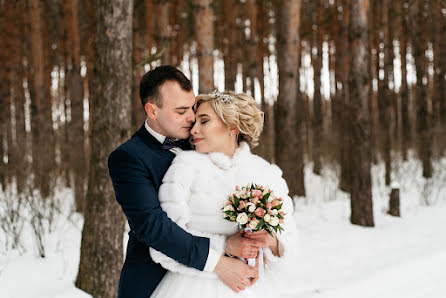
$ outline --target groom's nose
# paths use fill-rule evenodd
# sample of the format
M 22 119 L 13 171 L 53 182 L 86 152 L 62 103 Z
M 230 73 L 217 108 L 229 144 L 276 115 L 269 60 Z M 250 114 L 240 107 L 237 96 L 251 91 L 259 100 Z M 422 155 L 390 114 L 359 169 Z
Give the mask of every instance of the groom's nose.
M 195 122 L 195 115 L 193 111 L 194 110 L 190 110 L 187 112 L 187 116 L 186 121 L 194 123 L 192 122 Z

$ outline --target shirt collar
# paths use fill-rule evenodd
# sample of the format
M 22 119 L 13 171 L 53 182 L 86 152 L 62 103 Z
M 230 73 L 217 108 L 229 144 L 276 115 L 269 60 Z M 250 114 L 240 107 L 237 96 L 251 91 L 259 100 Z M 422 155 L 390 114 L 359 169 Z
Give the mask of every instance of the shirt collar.
M 155 131 L 149 126 L 146 118 L 145 122 L 145 126 L 146 130 L 162 144 L 164 143 L 166 137 Z

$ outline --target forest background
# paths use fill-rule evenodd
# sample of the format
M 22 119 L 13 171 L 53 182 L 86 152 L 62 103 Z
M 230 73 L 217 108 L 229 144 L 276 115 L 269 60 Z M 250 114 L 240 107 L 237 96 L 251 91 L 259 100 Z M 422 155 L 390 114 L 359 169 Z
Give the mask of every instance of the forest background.
M 196 94 L 219 90 L 235 90 L 253 95 L 265 113 L 265 125 L 259 147 L 253 151 L 281 167 L 290 189 L 290 196 L 306 197 L 304 168 L 309 165 L 316 176 L 326 168 L 333 169 L 339 180 L 338 188 L 351 195 L 351 224 L 374 227 L 371 167 L 382 162 L 385 166 L 384 179 L 393 197 L 391 214 L 399 215 L 398 181 L 394 174 L 402 162 L 412 158 L 420 163 L 427 188 L 433 176 L 443 169 L 436 167 L 446 152 L 446 0 L 264 0 L 109 0 L 16 0 L 0 2 L 1 49 L 0 55 L 0 182 L 2 189 L 0 220 L 6 250 L 21 247 L 20 228 L 21 209 L 27 208 L 40 256 L 45 258 L 45 246 L 41 237 L 58 208 L 55 198 L 60 184 L 74 190 L 73 210 L 84 217 L 80 264 L 76 286 L 97 297 L 114 297 L 121 267 L 125 219 L 115 200 L 107 169 L 107 155 L 141 126 L 145 118 L 138 92 L 139 80 L 144 73 L 158 65 L 169 64 L 179 67 L 192 80 Z M 427 205 L 435 204 L 435 198 L 428 196 L 421 199 Z

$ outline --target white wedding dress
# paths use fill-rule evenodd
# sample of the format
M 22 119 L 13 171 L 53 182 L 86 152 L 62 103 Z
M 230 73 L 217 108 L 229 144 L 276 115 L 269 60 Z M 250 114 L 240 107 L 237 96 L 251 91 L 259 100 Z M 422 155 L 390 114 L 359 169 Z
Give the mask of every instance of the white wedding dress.
M 178 154 L 163 179 L 163 183 L 159 191 L 159 198 L 163 209 L 171 219 L 188 232 L 192 234 L 211 238 L 212 248 L 223 255 L 225 237 L 236 233 L 239 229 L 237 225 L 223 219 L 222 208 L 229 194 L 235 191 L 236 186 L 243 186 L 252 183 L 270 187 L 276 195 L 284 199 L 285 219 L 282 225 L 285 231 L 277 235 L 279 243 L 279 256 L 274 256 L 269 248 L 263 248 L 265 263 L 265 273 L 253 286 L 237 294 L 220 281 L 214 272 L 206 272 L 187 267 L 151 248 L 150 253 L 153 260 L 169 270 L 151 297 L 159 298 L 202 297 L 282 297 L 281 292 L 286 286 L 280 283 L 292 274 L 296 260 L 298 240 L 297 231 L 293 217 L 293 209 L 292 202 L 288 195 L 288 188 L 278 167 L 270 164 L 258 156 L 251 153 L 249 147 L 246 143 L 241 143 L 231 159 L 222 153 L 203 154 L 193 151 L 185 151 Z

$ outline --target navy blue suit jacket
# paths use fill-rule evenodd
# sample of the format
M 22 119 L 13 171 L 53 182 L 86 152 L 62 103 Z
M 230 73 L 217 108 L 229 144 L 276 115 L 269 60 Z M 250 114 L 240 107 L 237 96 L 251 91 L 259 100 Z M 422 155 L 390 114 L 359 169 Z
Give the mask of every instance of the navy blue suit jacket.
M 130 227 L 129 237 L 125 261 L 122 269 L 119 286 L 118 298 L 145 298 L 149 297 L 165 274 L 166 270 L 152 260 L 149 253 L 149 246 L 187 266 L 203 270 L 208 256 L 209 248 L 209 239 L 192 235 L 186 232 L 169 219 L 166 214 L 161 208 L 158 197 L 158 191 L 164 175 L 175 156 L 171 151 L 162 149 L 162 144 L 151 135 L 143 125 L 132 138 L 117 148 L 109 157 L 108 161 L 109 173 L 111 177 L 117 200 L 126 216 Z

